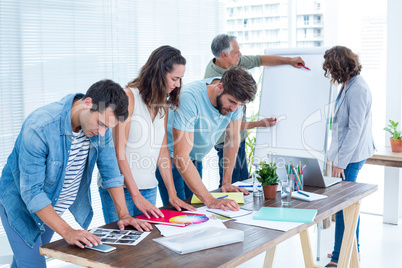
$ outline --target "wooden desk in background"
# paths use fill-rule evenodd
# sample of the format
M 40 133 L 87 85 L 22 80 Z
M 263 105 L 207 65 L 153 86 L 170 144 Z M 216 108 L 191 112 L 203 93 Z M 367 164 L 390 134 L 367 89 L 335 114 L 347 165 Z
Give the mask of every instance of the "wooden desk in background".
M 90 267 L 205 267 L 234 267 L 266 251 L 264 267 L 272 267 L 276 246 L 294 235 L 300 234 L 305 267 L 319 267 L 314 265 L 314 261 L 308 233 L 308 228 L 316 223 L 306 223 L 286 232 L 248 225 L 240 224 L 232 220 L 224 223 L 227 227 L 244 231 L 245 237 L 243 242 L 200 251 L 183 255 L 178 254 L 151 240 L 161 236 L 156 226 L 148 237 L 135 246 L 115 245 L 118 249 L 106 254 L 87 249 L 81 249 L 75 246 L 68 245 L 63 239 L 41 246 L 40 251 L 43 255 L 79 265 Z M 313 202 L 305 202 L 297 200 L 292 200 L 291 208 L 305 208 L 318 210 L 315 222 L 319 222 L 340 210 L 344 209 L 345 225 L 345 230 L 338 267 L 354 267 L 358 267 L 358 258 L 355 234 L 360 204 L 360 200 L 377 190 L 377 185 L 348 182 L 343 181 L 328 188 L 305 187 L 306 191 L 327 195 L 328 198 Z M 261 198 L 257 198 L 250 195 L 245 197 L 243 208 L 257 210 L 262 206 L 269 206 L 276 207 L 281 206 L 279 191 L 276 199 L 265 201 Z M 114 223 L 103 226 L 107 228 L 118 228 Z
M 401 208 L 401 200 L 400 195 L 402 182 L 399 174 L 399 170 L 387 171 L 393 175 L 389 176 L 385 175 L 384 180 L 384 195 L 383 218 L 383 222 L 391 224 L 398 224 L 399 216 Z M 402 153 L 396 153 L 392 152 L 390 147 L 380 147 L 371 158 L 367 159 L 366 164 L 379 165 L 387 167 L 402 168 Z

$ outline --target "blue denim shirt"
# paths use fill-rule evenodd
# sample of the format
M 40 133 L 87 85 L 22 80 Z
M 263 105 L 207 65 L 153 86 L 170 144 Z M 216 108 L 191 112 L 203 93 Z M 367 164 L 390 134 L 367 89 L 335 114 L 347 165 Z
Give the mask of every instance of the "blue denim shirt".
M 5 208 L 10 225 L 24 240 L 28 246 L 33 247 L 34 242 L 39 235 L 44 232 L 43 222 L 35 213 L 49 205 L 55 206 L 63 186 L 66 167 L 68 160 L 72 137 L 71 114 L 72 103 L 75 97 L 82 98 L 84 94 L 72 94 L 64 97 L 61 101 L 49 104 L 36 110 L 28 116 L 23 125 L 12 152 L 5 165 L 0 180 L 0 202 Z M 91 205 L 90 187 L 93 170 L 96 162 L 103 180 L 101 186 L 105 188 L 123 186 L 124 178 L 119 171 L 110 129 L 108 129 L 103 137 L 98 135 L 90 138 L 90 147 L 87 162 L 83 174 L 80 186 L 75 200 L 69 209 L 82 228 L 87 229 L 93 217 L 93 211 Z

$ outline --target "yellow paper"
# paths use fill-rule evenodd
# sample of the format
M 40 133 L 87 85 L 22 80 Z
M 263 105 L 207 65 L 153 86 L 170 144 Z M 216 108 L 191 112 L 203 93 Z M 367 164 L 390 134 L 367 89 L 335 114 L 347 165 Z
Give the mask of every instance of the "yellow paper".
M 238 203 L 244 203 L 244 194 L 241 192 L 214 192 L 212 193 L 211 193 L 214 198 L 217 198 L 222 196 L 229 195 L 224 199 L 230 199 L 234 200 Z M 200 199 L 195 195 L 192 196 L 191 203 L 194 204 L 200 204 L 202 203 Z

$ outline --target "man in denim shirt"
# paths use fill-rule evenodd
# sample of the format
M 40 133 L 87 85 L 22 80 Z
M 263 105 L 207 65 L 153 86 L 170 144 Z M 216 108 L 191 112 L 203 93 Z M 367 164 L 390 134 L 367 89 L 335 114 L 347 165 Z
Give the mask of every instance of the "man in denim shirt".
M 129 215 L 124 198 L 123 187 L 124 180 L 119 171 L 109 127 L 114 127 L 120 121 L 124 121 L 128 115 L 128 99 L 121 86 L 110 80 L 102 80 L 92 85 L 85 94 L 71 94 L 61 100 L 38 109 L 28 116 L 23 125 L 12 152 L 3 170 L 0 180 L 0 216 L 14 254 L 12 267 L 46 267 L 45 258 L 39 254 L 39 247 L 49 242 L 55 231 L 70 244 L 81 248 L 101 244 L 100 238 L 86 231 L 93 216 L 90 193 L 90 185 L 93 170 L 96 162 L 103 179 L 102 186 L 108 189 L 113 198 L 120 219 L 117 224 L 122 231 L 126 225 L 132 225 L 139 230 L 150 230 L 151 226 L 147 223 L 136 220 Z M 66 209 L 70 210 L 76 220 L 84 230 L 75 230 L 60 217 Z M 81 152 L 79 156 L 74 158 L 75 152 Z M 76 138 L 80 133 L 80 141 Z

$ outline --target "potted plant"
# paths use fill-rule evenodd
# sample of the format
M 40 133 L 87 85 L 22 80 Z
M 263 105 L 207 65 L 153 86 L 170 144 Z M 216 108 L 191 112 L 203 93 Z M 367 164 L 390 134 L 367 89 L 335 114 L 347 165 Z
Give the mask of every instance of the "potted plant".
M 276 170 L 277 172 L 277 167 L 275 163 L 271 162 L 272 163 L 266 163 L 265 161 L 261 161 L 259 169 L 256 172 L 258 181 L 262 183 L 265 199 L 275 199 L 279 180 L 278 177 Z
M 402 152 L 402 131 L 398 131 L 397 128 L 399 124 L 399 122 L 395 122 L 391 120 L 389 120 L 390 124 L 388 126 L 383 129 L 388 132 L 393 136 L 391 137 L 390 138 L 391 148 L 392 152 Z

